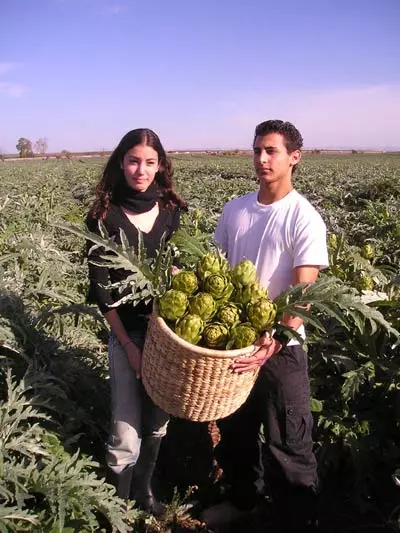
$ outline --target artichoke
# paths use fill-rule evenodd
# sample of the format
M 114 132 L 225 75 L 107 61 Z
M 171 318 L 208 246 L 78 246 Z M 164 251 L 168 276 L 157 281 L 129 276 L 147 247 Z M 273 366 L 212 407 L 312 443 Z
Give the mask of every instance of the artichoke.
M 374 288 L 374 282 L 372 278 L 367 274 L 363 272 L 361 272 L 358 281 L 357 285 L 359 289 L 359 290 L 363 290 L 372 291 Z
M 239 324 L 231 329 L 228 342 L 225 349 L 238 349 L 250 346 L 255 342 L 258 336 L 256 330 L 251 325 L 247 323 L 242 323 L 244 324 Z
M 240 291 L 238 295 L 240 303 L 246 306 L 249 302 L 253 302 L 261 298 L 267 298 L 268 292 L 266 288 L 258 282 L 254 282 L 247 285 Z
M 211 323 L 205 326 L 202 336 L 205 346 L 216 349 L 221 349 L 225 348 L 229 335 L 229 330 L 227 326 L 223 324 L 215 322 L 216 323 Z
M 230 327 L 240 322 L 241 316 L 241 312 L 239 308 L 236 304 L 230 302 L 226 303 L 219 308 L 216 317 L 218 321 Z
M 370 244 L 365 244 L 362 248 L 361 250 L 361 254 L 363 258 L 370 260 L 374 258 L 375 252 L 373 246 Z
M 165 319 L 172 321 L 174 321 L 182 317 L 186 311 L 188 304 L 188 297 L 184 292 L 173 289 L 170 289 L 164 293 L 164 295 L 160 297 L 159 302 L 159 307 L 160 315 Z
M 204 327 L 204 322 L 198 315 L 192 314 L 187 314 L 180 320 L 175 328 L 175 333 L 180 337 L 188 342 L 192 344 L 196 344 L 200 341 L 201 337 Z
M 335 250 L 336 250 L 338 243 L 338 239 L 336 234 L 333 233 L 329 235 L 328 240 L 328 245 L 330 249 Z
M 228 300 L 234 291 L 234 287 L 227 276 L 223 274 L 211 274 L 204 280 L 204 291 L 212 295 L 214 299 L 220 303 Z
M 272 301 L 267 298 L 262 298 L 254 302 L 251 302 L 248 304 L 246 309 L 247 317 L 250 322 L 255 329 L 260 332 L 272 326 L 274 322 L 277 310 L 276 305 Z
M 228 263 L 225 258 L 217 254 L 213 253 L 207 253 L 197 262 L 196 267 L 197 274 L 203 282 L 210 274 L 222 273 L 226 273 L 229 267 Z
M 216 303 L 214 299 L 211 294 L 203 292 L 199 292 L 189 300 L 189 309 L 191 314 L 195 314 L 199 316 L 204 320 L 209 320 L 215 313 L 216 307 Z
M 172 288 L 183 292 L 188 295 L 193 294 L 197 290 L 198 286 L 198 282 L 196 274 L 192 271 L 182 271 L 172 277 Z
M 246 286 L 252 283 L 256 282 L 256 268 L 252 261 L 247 259 L 244 259 L 234 267 L 231 271 L 231 275 L 232 281 L 237 287 Z

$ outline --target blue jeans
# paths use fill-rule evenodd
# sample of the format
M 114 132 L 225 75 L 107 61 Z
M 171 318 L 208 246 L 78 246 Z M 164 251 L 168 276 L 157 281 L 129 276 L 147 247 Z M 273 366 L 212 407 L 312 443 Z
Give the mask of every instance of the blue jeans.
M 111 428 L 107 445 L 106 461 L 109 468 L 118 473 L 128 465 L 136 464 L 140 453 L 141 441 L 143 437 L 154 436 L 163 437 L 166 433 L 169 415 L 156 405 L 147 394 L 141 380 L 136 378 L 135 372 L 129 364 L 126 354 L 116 336 L 111 333 L 108 350 L 112 408 Z M 131 331 L 129 335 L 138 348 L 142 350 L 144 345 L 145 331 Z

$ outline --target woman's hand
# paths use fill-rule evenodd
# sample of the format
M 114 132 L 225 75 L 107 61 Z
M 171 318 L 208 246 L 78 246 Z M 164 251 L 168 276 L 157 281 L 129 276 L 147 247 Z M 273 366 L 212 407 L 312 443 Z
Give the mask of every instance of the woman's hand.
M 136 378 L 140 380 L 141 374 L 141 352 L 138 348 L 133 341 L 130 341 L 124 345 L 124 350 L 127 356 L 129 364 L 136 372 Z
M 279 341 L 269 336 L 264 336 L 254 343 L 255 353 L 248 357 L 237 359 L 233 362 L 232 367 L 233 372 L 238 373 L 242 373 L 255 370 L 264 365 L 266 361 L 276 353 L 280 351 L 282 347 Z

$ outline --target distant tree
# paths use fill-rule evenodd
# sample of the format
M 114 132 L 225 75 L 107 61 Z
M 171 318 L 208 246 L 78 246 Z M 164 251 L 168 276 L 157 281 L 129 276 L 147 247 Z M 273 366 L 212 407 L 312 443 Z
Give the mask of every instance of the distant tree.
M 5 159 L 5 153 L 3 149 L 1 147 L 0 150 L 0 161 L 4 161 Z
M 41 138 L 39 138 L 35 143 L 35 152 L 40 154 L 43 155 L 46 153 L 48 146 L 48 142 L 47 138 L 43 137 Z
M 69 151 L 64 149 L 61 151 L 61 155 L 66 158 L 69 159 L 73 158 L 72 157 L 72 153 Z
M 24 158 L 33 156 L 32 146 L 32 142 L 29 139 L 20 137 L 16 146 L 16 147 L 19 153 L 19 157 Z

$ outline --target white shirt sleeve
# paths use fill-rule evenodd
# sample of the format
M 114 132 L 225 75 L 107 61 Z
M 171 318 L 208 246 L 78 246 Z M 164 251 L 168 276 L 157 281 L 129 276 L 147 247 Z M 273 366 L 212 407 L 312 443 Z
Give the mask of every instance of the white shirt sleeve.
M 312 266 L 318 266 L 320 270 L 328 267 L 329 263 L 326 236 L 326 228 L 324 223 L 318 212 L 314 211 L 299 216 L 296 222 L 294 234 L 294 267 L 309 265 Z
M 226 254 L 228 251 L 228 236 L 226 224 L 226 210 L 224 209 L 219 219 L 214 235 L 214 239 Z

